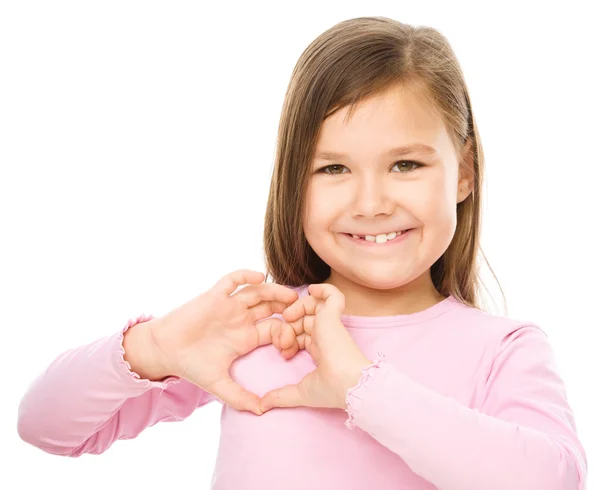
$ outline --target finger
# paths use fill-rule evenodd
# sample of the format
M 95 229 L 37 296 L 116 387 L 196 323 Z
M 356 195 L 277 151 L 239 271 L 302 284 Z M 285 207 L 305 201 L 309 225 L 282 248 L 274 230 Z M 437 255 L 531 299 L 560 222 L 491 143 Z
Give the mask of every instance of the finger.
M 305 342 L 304 341 L 305 349 L 310 354 L 313 359 L 313 360 L 317 361 L 316 356 L 316 354 L 312 340 L 312 336 L 308 335 L 306 335 Z
M 284 349 L 281 350 L 281 354 L 284 359 L 288 360 L 294 357 L 299 351 L 300 350 L 299 345 L 296 339 L 295 339 L 292 346 L 290 348 Z
M 288 359 L 294 357 L 299 350 L 298 343 L 296 339 L 296 335 L 294 329 L 288 324 L 281 322 L 272 335 L 273 339 L 273 344 L 281 353 L 283 358 Z
M 290 349 L 296 343 L 296 333 L 292 326 L 286 323 L 281 323 L 280 328 L 280 337 L 279 342 L 280 342 L 279 346 L 280 350 Z
M 282 321 L 278 318 L 273 317 L 259 322 L 254 325 L 257 331 L 258 339 L 258 346 L 262 346 L 270 344 L 274 344 L 279 350 L 278 344 L 279 340 L 279 332 L 281 327 Z
M 285 359 L 289 359 L 295 356 L 300 349 L 294 329 L 289 325 L 277 318 L 269 318 L 269 319 L 256 323 L 255 326 L 258 336 L 258 345 L 261 346 L 271 344 L 280 351 Z
M 288 408 L 292 407 L 305 406 L 304 401 L 299 389 L 299 385 L 289 385 L 276 389 L 269 392 L 261 399 L 259 407 L 263 413 L 275 407 L 282 408 Z
M 312 336 L 304 333 L 297 337 L 297 341 L 299 350 L 305 350 L 312 356 L 313 360 L 318 361 L 312 340 Z
M 273 328 L 272 326 L 271 332 L 272 342 L 276 349 L 281 350 L 281 340 L 282 322 L 277 322 Z
M 282 302 L 274 301 L 268 302 L 263 302 L 251 308 L 250 309 L 250 314 L 253 322 L 259 321 L 272 315 L 276 313 L 280 314 L 290 305 Z
M 266 283 L 262 284 L 248 286 L 242 289 L 235 294 L 236 298 L 249 308 L 255 306 L 264 301 L 275 301 L 285 303 L 289 305 L 293 304 L 298 298 L 298 293 L 294 290 L 288 287 L 279 284 L 271 283 Z
M 294 356 L 298 350 L 298 343 L 296 331 L 289 323 L 282 322 L 281 327 L 281 341 L 280 347 L 283 352 L 289 349 L 294 349 Z M 299 332 L 304 334 L 304 331 Z
M 309 315 L 307 314 L 299 319 L 288 323 L 295 331 L 296 335 L 300 335 L 304 332 L 308 333 L 311 336 L 314 328 L 315 319 L 315 315 Z
M 247 269 L 241 269 L 228 274 L 219 280 L 212 288 L 227 295 L 232 294 L 239 286 L 247 284 L 261 284 L 265 279 L 264 273 Z
M 299 319 L 303 316 L 309 314 L 314 314 L 318 300 L 314 296 L 308 295 L 299 299 L 289 306 L 282 314 L 283 318 L 287 321 L 291 323 Z
M 211 392 L 228 405 L 238 410 L 249 411 L 259 415 L 263 413 L 260 409 L 260 403 L 261 399 L 257 395 L 246 390 L 237 384 L 230 378 L 225 378 L 215 383 L 212 388 Z
M 335 286 L 325 283 L 319 284 L 310 284 L 308 287 L 308 291 L 310 295 L 315 297 L 315 298 L 324 300 L 326 305 L 338 314 L 341 315 L 345 307 L 345 297 Z

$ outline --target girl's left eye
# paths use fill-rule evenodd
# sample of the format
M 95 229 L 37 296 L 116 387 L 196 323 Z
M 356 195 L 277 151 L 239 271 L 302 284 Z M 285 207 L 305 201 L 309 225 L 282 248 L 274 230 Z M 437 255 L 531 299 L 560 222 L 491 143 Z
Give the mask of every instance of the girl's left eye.
M 401 171 L 401 173 L 405 173 L 414 170 L 424 165 L 414 161 L 410 161 L 404 160 L 395 163 L 394 166 L 400 165 Z M 408 166 L 402 167 L 402 164 L 408 164 Z

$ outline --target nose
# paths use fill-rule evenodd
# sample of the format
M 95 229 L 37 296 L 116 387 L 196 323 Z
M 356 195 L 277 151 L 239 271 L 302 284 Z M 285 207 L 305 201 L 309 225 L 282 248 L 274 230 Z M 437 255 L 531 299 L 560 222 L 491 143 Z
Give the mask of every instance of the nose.
M 387 189 L 383 179 L 373 176 L 364 176 L 356 180 L 356 184 L 353 214 L 356 217 L 373 218 L 380 215 L 390 215 L 393 211 L 393 202 L 389 197 Z

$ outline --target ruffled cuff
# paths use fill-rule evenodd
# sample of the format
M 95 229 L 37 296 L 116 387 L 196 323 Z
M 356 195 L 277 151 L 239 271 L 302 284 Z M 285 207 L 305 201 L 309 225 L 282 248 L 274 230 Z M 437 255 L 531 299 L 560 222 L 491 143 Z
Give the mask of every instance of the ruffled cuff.
M 345 422 L 346 427 L 351 430 L 356 426 L 356 418 L 359 412 L 362 401 L 366 390 L 368 389 L 373 377 L 379 369 L 382 363 L 386 362 L 384 354 L 379 352 L 376 360 L 370 365 L 362 368 L 362 375 L 357 385 L 347 391 L 346 400 L 348 418 Z
M 147 322 L 155 317 L 150 314 L 142 314 L 137 317 L 131 318 L 125 324 L 118 336 L 119 355 L 118 357 L 120 366 L 122 367 L 126 375 L 138 382 L 146 382 L 150 388 L 159 387 L 162 391 L 172 384 L 180 382 L 181 378 L 177 376 L 169 376 L 159 381 L 153 381 L 141 378 L 139 374 L 131 370 L 131 365 L 124 358 L 125 351 L 123 345 L 124 333 L 130 328 L 139 323 Z

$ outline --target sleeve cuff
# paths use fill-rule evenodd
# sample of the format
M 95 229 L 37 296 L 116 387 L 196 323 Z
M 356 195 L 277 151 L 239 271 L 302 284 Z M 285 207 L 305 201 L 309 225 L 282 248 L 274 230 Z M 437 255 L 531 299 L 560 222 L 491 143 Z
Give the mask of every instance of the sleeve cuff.
M 387 363 L 383 354 L 379 352 L 376 360 L 369 366 L 362 368 L 362 375 L 357 385 L 347 391 L 346 400 L 348 419 L 345 422 L 345 426 L 351 430 L 356 426 L 356 419 L 359 413 L 363 398 L 367 395 L 374 376 L 376 376 L 381 367 Z
M 154 316 L 150 314 L 142 314 L 140 315 L 129 319 L 117 336 L 118 354 L 118 362 L 122 371 L 128 379 L 133 380 L 137 384 L 141 383 L 145 385 L 149 388 L 161 388 L 161 391 L 173 384 L 180 382 L 181 378 L 177 376 L 169 376 L 159 381 L 153 381 L 146 379 L 142 379 L 139 374 L 131 370 L 131 366 L 124 358 L 125 351 L 123 345 L 124 333 L 130 328 L 139 323 L 142 323 L 150 320 L 154 318 Z

